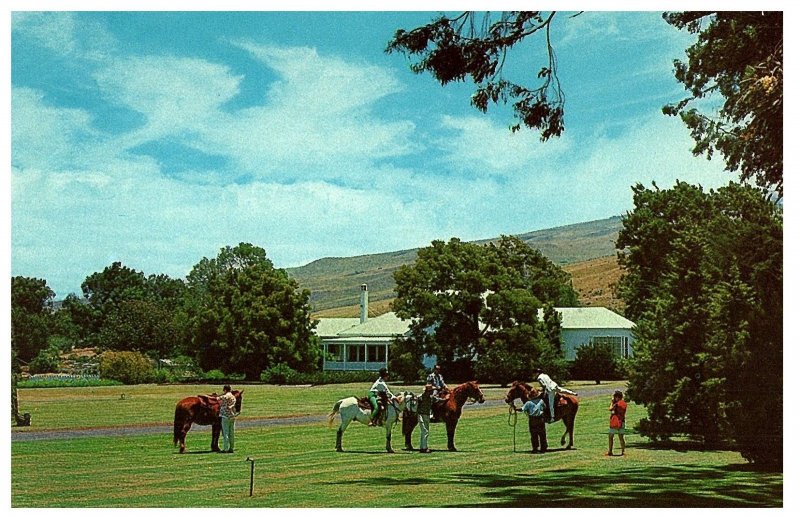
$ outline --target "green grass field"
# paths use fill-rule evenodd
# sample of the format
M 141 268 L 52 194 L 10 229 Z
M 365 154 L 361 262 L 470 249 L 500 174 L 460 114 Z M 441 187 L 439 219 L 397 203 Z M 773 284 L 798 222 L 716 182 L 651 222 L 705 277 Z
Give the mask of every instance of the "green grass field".
M 444 426 L 433 424 L 430 443 L 434 453 L 404 452 L 399 425 L 393 439 L 397 454 L 385 454 L 382 430 L 354 424 L 344 434 L 344 453 L 334 452 L 335 432 L 320 421 L 308 425 L 237 428 L 237 453 L 225 455 L 207 452 L 211 429 L 194 427 L 187 438 L 188 454 L 180 455 L 172 445 L 170 424 L 175 402 L 183 396 L 217 390 L 210 386 L 139 386 L 133 387 L 20 390 L 20 410 L 33 413 L 33 430 L 164 423 L 164 434 L 157 434 L 63 440 L 13 441 L 11 447 L 11 503 L 13 507 L 535 507 L 782 507 L 783 473 L 753 471 L 735 451 L 705 451 L 681 441 L 657 448 L 644 439 L 629 433 L 626 456 L 605 457 L 608 395 L 582 398 L 576 429 L 576 449 L 531 456 L 526 422 L 520 418 L 516 428 L 510 427 L 507 407 L 472 406 L 463 416 L 455 439 L 460 452 L 447 452 Z M 337 398 L 364 392 L 360 384 L 303 388 L 246 385 L 242 419 L 300 415 L 319 416 L 327 413 Z M 556 448 L 564 426 L 555 423 L 547 428 L 551 448 Z M 484 389 L 488 399 L 500 400 L 505 390 L 492 385 Z M 629 425 L 644 416 L 641 407 L 629 406 Z M 249 497 L 250 457 L 255 460 L 254 496 Z M 342 494 L 359 495 L 359 501 L 342 501 Z

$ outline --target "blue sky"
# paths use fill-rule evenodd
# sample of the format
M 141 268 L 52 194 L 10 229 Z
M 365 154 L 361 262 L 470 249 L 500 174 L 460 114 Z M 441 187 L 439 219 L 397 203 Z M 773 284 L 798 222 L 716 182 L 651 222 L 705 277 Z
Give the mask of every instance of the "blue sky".
M 684 95 L 672 72 L 672 59 L 681 58 L 692 37 L 664 23 L 659 12 L 586 12 L 576 18 L 559 17 L 552 36 L 566 102 L 566 130 L 562 137 L 542 144 L 533 132 L 510 133 L 508 126 L 515 122 L 507 109 L 492 107 L 486 116 L 469 106 L 470 84 L 440 86 L 431 76 L 411 74 L 405 57 L 382 52 L 395 30 L 428 23 L 437 12 L 322 13 L 318 12 L 162 12 L 14 12 L 11 17 L 11 274 L 44 278 L 60 298 L 79 290 L 83 279 L 118 260 L 139 271 L 182 277 L 203 257 L 214 257 L 221 247 L 247 241 L 262 247 L 278 267 L 298 266 L 325 256 L 348 256 L 425 246 L 435 239 L 480 239 L 620 215 L 633 208 L 630 186 L 638 182 L 668 187 L 679 179 L 713 188 L 735 179 L 719 162 L 691 156 L 692 140 L 680 121 L 661 114 L 661 106 Z M 541 44 L 532 42 L 518 47 L 506 63 L 509 78 L 531 84 L 542 63 Z

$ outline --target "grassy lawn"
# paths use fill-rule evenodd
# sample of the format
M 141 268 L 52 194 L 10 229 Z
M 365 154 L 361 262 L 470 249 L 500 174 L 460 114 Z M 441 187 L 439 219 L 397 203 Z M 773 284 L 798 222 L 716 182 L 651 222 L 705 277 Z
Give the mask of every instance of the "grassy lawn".
M 190 432 L 190 453 L 180 456 L 172 445 L 170 433 L 111 438 L 12 442 L 11 504 L 15 507 L 391 507 L 419 506 L 464 507 L 775 507 L 783 505 L 783 473 L 752 471 L 736 451 L 702 451 L 685 442 L 655 449 L 645 439 L 629 434 L 626 457 L 603 457 L 607 446 L 607 395 L 582 399 L 576 430 L 576 450 L 530 455 L 526 423 L 521 418 L 516 428 L 517 453 L 513 451 L 515 429 L 509 425 L 507 408 L 475 405 L 463 416 L 455 439 L 460 452 L 447 453 L 444 426 L 434 423 L 431 435 L 432 455 L 403 451 L 399 427 L 395 429 L 394 443 L 397 454 L 384 454 L 382 430 L 353 424 L 344 435 L 344 453 L 334 452 L 335 430 L 320 423 L 298 426 L 237 429 L 237 453 L 225 455 L 205 452 L 210 434 L 208 427 Z M 140 387 L 51 390 L 26 390 L 21 397 L 22 410 L 32 409 L 39 428 L 97 425 L 113 425 L 170 422 L 173 404 L 180 396 L 215 390 L 211 387 L 144 386 Z M 312 388 L 279 388 L 271 386 L 246 386 L 244 414 L 254 417 L 326 414 L 337 398 L 362 391 L 361 384 Z M 548 427 L 548 442 L 556 449 L 564 426 L 557 424 Z M 249 498 L 249 457 L 255 459 L 255 493 Z M 630 424 L 642 417 L 643 410 L 632 404 L 629 409 Z M 500 399 L 504 389 L 487 387 L 487 398 Z M 360 496 L 361 501 L 342 501 L 343 488 L 347 494 Z

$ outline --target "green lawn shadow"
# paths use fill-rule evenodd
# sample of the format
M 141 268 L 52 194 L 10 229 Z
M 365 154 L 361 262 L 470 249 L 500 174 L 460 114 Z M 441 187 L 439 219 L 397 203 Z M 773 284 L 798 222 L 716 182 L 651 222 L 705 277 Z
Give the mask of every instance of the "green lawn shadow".
M 459 489 L 458 496 L 466 498 L 462 501 L 431 504 L 436 507 L 480 508 L 487 507 L 556 508 L 710 508 L 783 507 L 783 475 L 779 472 L 762 472 L 757 484 L 743 485 L 737 474 L 754 472 L 752 466 L 743 463 L 711 468 L 688 465 L 641 467 L 621 466 L 609 473 L 599 474 L 577 469 L 543 470 L 528 474 L 504 475 L 457 473 L 443 479 Z M 443 478 L 383 476 L 335 483 L 351 485 L 371 484 L 381 487 L 416 485 L 442 485 Z M 491 503 L 469 500 L 470 494 L 490 499 Z M 409 502 L 408 507 L 428 506 Z

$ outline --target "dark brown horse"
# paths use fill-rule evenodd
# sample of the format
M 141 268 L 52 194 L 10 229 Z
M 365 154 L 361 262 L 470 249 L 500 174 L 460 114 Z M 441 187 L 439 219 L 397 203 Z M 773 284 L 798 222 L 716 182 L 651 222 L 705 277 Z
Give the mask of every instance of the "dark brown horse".
M 180 444 L 180 453 L 184 453 L 186 436 L 193 423 L 212 426 L 212 432 L 211 451 L 220 452 L 218 444 L 221 431 L 220 402 L 216 394 L 210 395 L 201 395 L 184 398 L 177 403 L 175 411 L 173 445 Z M 243 390 L 231 392 L 236 398 L 236 413 L 241 411 L 242 398 Z
M 480 403 L 484 403 L 484 395 L 476 381 L 471 381 L 462 384 L 449 391 L 446 395 L 440 394 L 444 401 L 434 403 L 433 408 L 434 415 L 441 421 L 445 423 L 448 440 L 448 450 L 453 451 L 457 450 L 454 444 L 454 438 L 456 427 L 461 416 L 462 408 L 469 398 Z M 405 437 L 405 450 L 412 450 L 411 435 L 417 424 L 417 418 L 416 413 L 406 411 L 403 415 L 403 433 Z
M 557 393 L 555 400 L 556 408 L 554 416 L 555 421 L 563 420 L 566 430 L 562 436 L 561 441 L 562 446 L 566 444 L 566 437 L 569 433 L 569 444 L 565 447 L 570 450 L 574 444 L 574 427 L 576 414 L 579 407 L 579 403 L 576 397 L 568 394 Z M 514 400 L 518 398 L 524 403 L 528 401 L 533 395 L 539 394 L 539 390 L 535 389 L 530 385 L 524 382 L 518 381 L 514 381 L 511 385 L 506 397 L 505 402 L 513 407 Z

